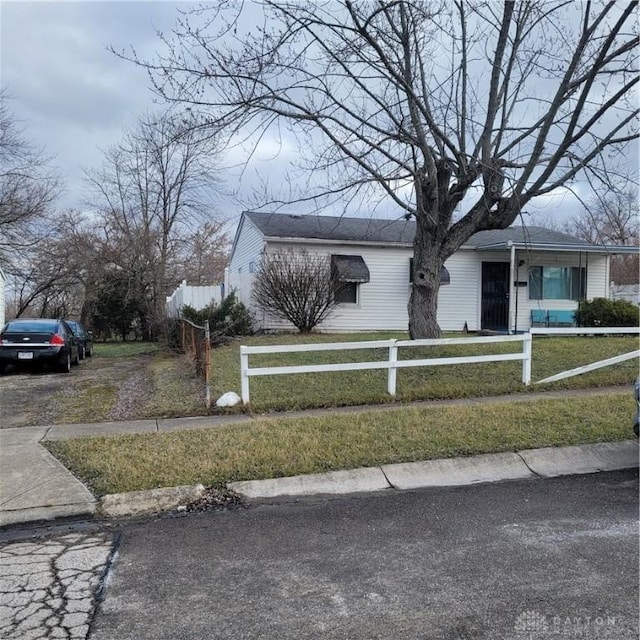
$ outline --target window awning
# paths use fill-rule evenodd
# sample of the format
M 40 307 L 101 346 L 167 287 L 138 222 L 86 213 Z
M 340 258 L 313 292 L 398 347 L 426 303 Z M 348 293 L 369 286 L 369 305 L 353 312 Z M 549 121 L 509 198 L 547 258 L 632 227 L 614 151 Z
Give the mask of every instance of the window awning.
M 363 258 L 357 255 L 331 255 L 331 261 L 332 275 L 338 282 L 361 283 L 366 283 L 370 281 L 370 274 L 367 266 Z

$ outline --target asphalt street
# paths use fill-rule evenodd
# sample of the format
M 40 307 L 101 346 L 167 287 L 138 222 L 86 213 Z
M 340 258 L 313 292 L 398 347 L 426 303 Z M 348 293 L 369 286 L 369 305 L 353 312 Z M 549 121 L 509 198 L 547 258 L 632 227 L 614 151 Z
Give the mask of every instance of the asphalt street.
M 312 499 L 123 524 L 119 546 L 89 636 L 93 640 L 349 639 L 508 640 L 575 639 L 638 639 L 638 473 L 627 471 L 539 480 L 351 496 L 326 500 Z

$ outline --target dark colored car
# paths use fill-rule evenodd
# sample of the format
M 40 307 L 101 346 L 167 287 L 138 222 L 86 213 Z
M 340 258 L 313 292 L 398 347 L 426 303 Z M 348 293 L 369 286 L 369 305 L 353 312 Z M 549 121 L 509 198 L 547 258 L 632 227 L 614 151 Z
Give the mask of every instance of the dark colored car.
M 69 325 L 64 320 L 46 319 L 20 319 L 9 320 L 0 333 L 0 373 L 4 371 L 7 365 L 31 365 L 35 366 L 44 365 L 51 365 L 63 372 L 69 372 L 72 364 L 79 364 L 79 349 L 77 340 Z
M 66 323 L 70 326 L 78 341 L 80 352 L 80 360 L 82 360 L 93 355 L 93 340 L 91 332 L 87 331 L 83 324 L 77 321 L 70 320 L 66 320 Z

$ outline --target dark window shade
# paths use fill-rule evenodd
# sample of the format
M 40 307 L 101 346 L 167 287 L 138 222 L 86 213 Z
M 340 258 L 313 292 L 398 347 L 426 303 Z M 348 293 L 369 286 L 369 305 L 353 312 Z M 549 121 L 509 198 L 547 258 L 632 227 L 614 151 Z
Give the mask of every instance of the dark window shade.
M 335 290 L 334 297 L 335 302 L 339 304 L 357 304 L 357 295 L 358 283 L 344 283 Z

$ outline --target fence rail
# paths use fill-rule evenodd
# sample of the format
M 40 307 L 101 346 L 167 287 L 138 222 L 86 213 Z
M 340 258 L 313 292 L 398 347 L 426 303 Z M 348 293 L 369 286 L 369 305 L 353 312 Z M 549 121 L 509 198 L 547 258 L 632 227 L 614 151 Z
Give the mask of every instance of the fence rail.
M 640 334 L 640 327 L 581 327 L 559 328 L 544 328 L 531 328 L 529 332 L 533 335 L 549 335 L 553 336 L 570 335 L 599 335 Z M 536 382 L 535 384 L 549 383 L 576 376 L 632 359 L 640 357 L 640 349 L 630 352 L 585 365 L 559 373 Z
M 388 369 L 387 384 L 387 392 L 395 397 L 397 372 L 398 368 L 437 366 L 456 364 L 479 363 L 522 360 L 522 382 L 527 385 L 531 383 L 531 335 L 526 333 L 507 336 L 475 337 L 416 340 L 389 340 L 300 345 L 279 345 L 250 347 L 240 346 L 241 382 L 241 390 L 242 400 L 245 405 L 250 401 L 249 381 L 251 377 L 258 376 L 382 369 Z M 386 360 L 312 365 L 293 365 L 250 368 L 249 355 L 282 353 L 359 350 L 363 349 L 388 349 L 388 356 Z M 491 344 L 505 342 L 522 342 L 522 351 L 512 353 L 405 360 L 398 360 L 398 349 L 403 348 L 411 348 L 427 346 L 442 346 L 458 344 Z

